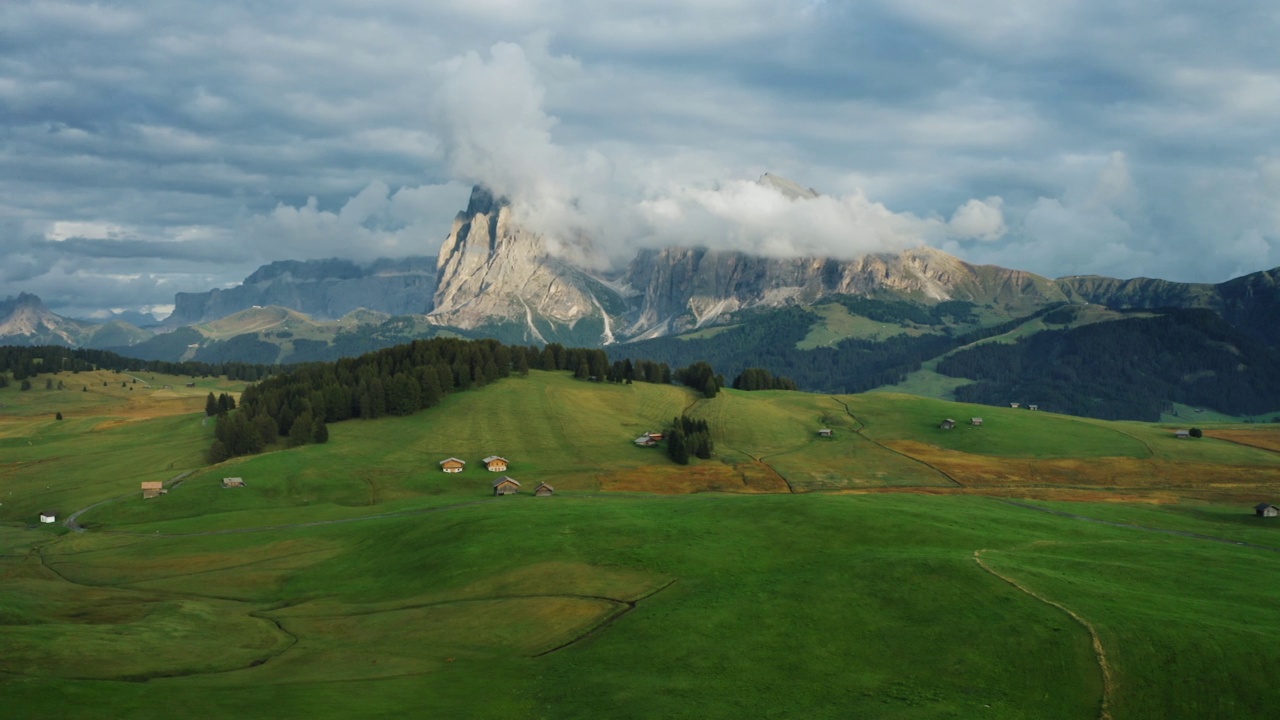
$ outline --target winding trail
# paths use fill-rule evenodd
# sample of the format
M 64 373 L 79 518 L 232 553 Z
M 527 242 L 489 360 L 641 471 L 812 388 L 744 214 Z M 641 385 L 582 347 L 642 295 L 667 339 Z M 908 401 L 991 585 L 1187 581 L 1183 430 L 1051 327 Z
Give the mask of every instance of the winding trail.
M 634 600 L 623 600 L 598 596 L 566 596 L 570 597 L 581 597 L 587 599 L 593 599 L 604 600 L 625 605 L 621 610 L 609 616 L 600 623 L 562 644 L 534 655 L 531 657 L 543 657 L 564 649 L 585 640 L 609 627 L 637 607 L 638 603 L 651 597 L 673 585 L 677 581 L 673 579 L 667 583 Z
M 853 414 L 847 403 L 832 395 L 831 399 L 843 407 L 846 413 L 857 425 L 854 429 L 855 433 L 865 440 L 887 451 L 924 466 L 937 473 L 958 487 L 967 487 L 953 476 L 932 464 L 883 444 L 864 433 L 865 424 Z
M 989 551 L 988 549 L 974 550 L 974 561 L 986 572 L 1026 594 L 1065 613 L 1086 629 L 1090 636 L 1093 648 L 1101 673 L 1103 684 L 1103 692 L 1098 716 L 1100 720 L 1112 720 L 1110 706 L 1115 684 L 1108 658 L 1095 627 L 1081 616 L 1058 602 L 1051 600 L 1027 587 L 1010 577 L 999 573 L 983 560 L 982 554 Z
M 77 533 L 83 533 L 87 530 L 77 522 L 79 517 L 89 510 L 136 495 L 137 491 L 106 499 L 77 510 L 67 517 L 63 524 L 69 529 Z M 184 472 L 164 482 L 166 489 L 173 489 L 180 486 L 182 482 L 194 472 L 193 470 Z

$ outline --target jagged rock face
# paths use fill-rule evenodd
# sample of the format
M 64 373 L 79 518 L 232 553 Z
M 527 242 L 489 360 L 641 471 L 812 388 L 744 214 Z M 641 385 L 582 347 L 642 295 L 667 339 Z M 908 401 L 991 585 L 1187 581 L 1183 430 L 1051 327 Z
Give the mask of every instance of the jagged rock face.
M 56 315 L 47 309 L 39 297 L 25 292 L 16 297 L 0 301 L 0 342 L 7 344 L 36 345 L 41 344 L 78 345 L 84 329 L 82 324 Z
M 436 268 L 437 284 L 433 299 L 434 309 L 430 316 L 433 322 L 467 329 L 498 323 L 526 325 L 529 340 L 545 340 L 539 326 L 560 325 L 571 327 L 586 317 L 603 319 L 605 342 L 612 340 L 609 319 L 603 304 L 616 304 L 616 297 L 599 297 L 613 293 L 582 270 L 550 254 L 544 237 L 519 226 L 513 219 L 510 205 L 481 187 L 474 188 L 466 211 L 456 216 L 451 234 L 441 247 Z
M 283 261 L 264 266 L 253 273 L 239 286 L 200 293 L 178 293 L 175 297 L 175 310 L 163 325 L 171 328 L 213 321 L 256 306 L 280 306 L 323 320 L 337 319 L 361 307 L 391 315 L 422 314 L 430 310 L 430 298 L 435 278 L 431 258 L 415 257 L 392 260 L 379 260 L 365 267 L 346 260 Z
M 1040 303 L 1067 299 L 1049 280 L 1026 272 L 971 265 L 938 250 L 921 246 L 898 254 L 874 254 L 846 261 L 823 258 L 769 258 L 749 256 L 739 253 L 676 248 L 642 252 L 630 265 L 623 277 L 629 286 L 643 293 L 642 306 L 626 333 L 639 337 L 655 337 L 706 325 L 723 314 L 745 308 L 810 303 L 831 294 L 893 295 L 931 302 L 954 299 L 1007 304 Z

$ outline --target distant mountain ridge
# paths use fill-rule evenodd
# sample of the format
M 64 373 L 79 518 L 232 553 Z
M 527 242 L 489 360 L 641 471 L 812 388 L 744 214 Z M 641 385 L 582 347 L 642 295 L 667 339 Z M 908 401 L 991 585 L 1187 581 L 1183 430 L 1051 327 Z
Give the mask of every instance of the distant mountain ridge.
M 349 260 L 339 259 L 300 261 L 279 261 L 263 266 L 247 277 L 241 285 L 199 293 L 176 293 L 174 312 L 162 324 L 169 329 L 212 321 L 253 307 L 279 306 L 300 312 L 321 320 L 337 320 L 360 307 L 392 315 L 423 314 L 431 309 L 430 301 L 435 282 L 434 260 L 426 257 L 409 257 L 398 259 L 381 259 L 362 265 Z
M 53 344 L 101 348 L 148 359 L 276 363 L 334 359 L 437 334 L 495 338 L 510 343 L 610 346 L 614 355 L 651 352 L 651 359 L 685 360 L 699 352 L 723 365 L 721 372 L 769 360 L 790 368 L 808 389 L 870 388 L 900 382 L 903 370 L 957 351 L 959 340 L 985 338 L 1007 324 L 1021 338 L 1053 328 L 1038 319 L 1059 305 L 1101 305 L 1125 310 L 1204 309 L 1265 346 L 1280 346 L 1280 267 L 1215 284 L 1078 276 L 1051 279 L 1025 271 L 970 263 L 928 246 L 849 259 L 759 257 L 740 252 L 691 247 L 642 248 L 624 268 L 596 271 L 591 237 L 549 237 L 522 226 L 510 202 L 477 185 L 434 258 L 414 257 L 359 263 L 343 259 L 274 262 L 258 268 L 236 287 L 176 295 L 174 312 L 156 333 L 124 322 L 95 323 L 58 317 L 33 296 L 24 294 L 0 303 L 0 343 Z M 768 173 L 757 182 L 795 203 L 819 197 L 818 192 Z M 932 386 L 954 388 L 966 378 L 944 379 Z M 1093 330 L 1075 334 L 1087 342 L 1106 333 Z M 1090 310 L 1091 321 L 1110 322 L 1116 318 Z

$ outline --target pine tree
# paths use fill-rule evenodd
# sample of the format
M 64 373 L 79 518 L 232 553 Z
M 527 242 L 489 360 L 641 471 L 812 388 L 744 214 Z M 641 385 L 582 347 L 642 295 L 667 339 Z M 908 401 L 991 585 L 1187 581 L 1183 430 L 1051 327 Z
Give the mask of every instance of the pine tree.
M 60 411 L 56 413 L 55 419 L 59 421 L 63 420 L 63 416 L 61 412 Z
M 219 404 L 214 394 L 211 391 L 207 396 L 205 410 L 207 416 L 213 416 L 219 414 Z

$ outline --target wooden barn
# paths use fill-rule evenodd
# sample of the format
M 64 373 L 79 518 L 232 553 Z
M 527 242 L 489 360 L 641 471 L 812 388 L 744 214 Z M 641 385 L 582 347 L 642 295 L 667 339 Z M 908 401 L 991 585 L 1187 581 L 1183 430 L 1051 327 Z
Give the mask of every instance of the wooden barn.
M 496 496 L 514 494 L 519 493 L 520 483 L 512 478 L 505 476 L 493 482 L 493 494 Z
M 1280 508 L 1267 503 L 1261 503 L 1254 507 L 1256 515 L 1260 517 L 1277 517 L 1280 513 Z
M 148 499 L 157 497 L 168 493 L 162 481 L 145 481 L 141 483 L 142 495 L 144 499 Z
M 956 426 L 956 422 L 952 419 L 946 419 L 940 423 L 939 427 L 944 430 L 951 430 Z
M 637 446 L 644 447 L 656 447 L 659 442 L 655 440 L 647 434 L 636 438 L 634 442 Z
M 1020 403 L 1016 402 L 1011 402 L 1010 405 L 1011 408 L 1016 409 L 1020 408 Z
M 818 430 L 818 437 L 829 438 L 833 437 L 833 430 L 824 428 Z
M 228 477 L 222 479 L 222 488 L 244 488 L 246 485 L 243 479 L 239 477 Z
M 1027 408 L 1031 411 L 1037 411 L 1040 409 L 1039 408 L 1038 404 L 1029 404 Z
M 459 473 L 463 471 L 466 465 L 465 461 L 452 457 L 442 460 L 439 464 L 442 471 L 446 473 Z
M 1174 434 L 1176 438 L 1181 439 L 1186 439 L 1190 438 L 1190 432 L 1187 430 L 1176 430 Z
M 493 472 L 504 472 L 508 470 L 508 461 L 504 458 L 497 456 L 490 456 L 483 459 L 482 461 L 488 471 Z
M 56 511 L 44 511 L 39 516 L 40 523 L 45 524 L 56 523 Z
M 535 488 L 534 495 L 536 497 L 548 497 L 552 496 L 554 492 L 554 488 L 543 481 Z
M 970 421 L 972 426 L 979 427 L 983 425 L 983 418 L 977 417 L 973 417 Z

